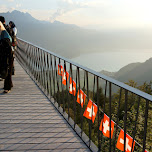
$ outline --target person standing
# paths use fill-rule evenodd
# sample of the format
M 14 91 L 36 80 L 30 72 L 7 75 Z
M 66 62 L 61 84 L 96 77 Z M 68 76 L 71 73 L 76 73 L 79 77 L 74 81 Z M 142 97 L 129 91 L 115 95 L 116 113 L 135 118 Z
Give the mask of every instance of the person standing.
M 5 18 L 2 16 L 0 16 L 0 20 L 4 26 L 4 27 L 7 31 L 9 34 L 10 36 L 11 34 L 11 32 L 9 26 L 5 24 Z M 3 78 L 0 77 L 0 81 L 3 81 Z
M 16 40 L 17 30 L 16 26 L 13 21 L 10 21 L 9 23 L 9 27 L 11 32 L 12 42 L 12 46 L 16 46 L 16 42 L 17 44 Z
M 2 69 L 5 69 L 4 75 L 3 75 L 5 80 L 4 81 L 4 93 L 9 93 L 12 87 L 13 87 L 12 79 L 12 75 L 13 59 L 13 55 L 11 46 L 12 40 L 11 36 L 9 35 L 4 26 L 2 22 L 0 20 L 0 54 L 1 52 L 0 61 L 0 73 L 2 73 Z
M 9 29 L 10 35 L 12 39 L 12 45 L 13 49 L 12 47 L 13 55 L 13 64 L 12 75 L 15 75 L 15 70 L 14 61 L 15 55 L 15 51 L 17 44 L 16 36 L 17 34 L 17 30 L 16 26 L 13 21 L 10 21 L 9 24 Z

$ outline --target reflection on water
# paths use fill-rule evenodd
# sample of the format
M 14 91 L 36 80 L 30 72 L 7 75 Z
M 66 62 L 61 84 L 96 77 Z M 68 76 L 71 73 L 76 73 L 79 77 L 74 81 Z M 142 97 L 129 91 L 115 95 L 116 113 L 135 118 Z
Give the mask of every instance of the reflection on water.
M 152 51 L 139 52 L 135 51 L 137 52 L 111 52 L 95 53 L 85 54 L 78 56 L 80 57 L 72 58 L 71 60 L 84 66 L 99 72 L 103 70 L 106 70 L 111 72 L 115 72 L 119 70 L 121 68 L 125 66 L 130 63 L 139 62 L 144 62 L 150 58 L 152 57 Z

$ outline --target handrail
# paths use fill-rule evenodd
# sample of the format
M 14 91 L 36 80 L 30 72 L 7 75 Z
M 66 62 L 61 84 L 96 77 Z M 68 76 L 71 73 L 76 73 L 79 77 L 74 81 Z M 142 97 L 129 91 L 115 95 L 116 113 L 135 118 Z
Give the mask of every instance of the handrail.
M 21 39 L 22 38 L 18 38 L 18 39 L 23 41 L 31 45 L 41 49 L 48 53 L 51 53 L 52 55 L 62 59 L 69 63 L 71 63 L 71 64 L 84 70 L 89 72 L 90 73 L 102 78 L 103 79 L 108 81 L 122 88 L 134 93 L 135 94 L 144 98 L 148 100 L 152 101 L 152 96 L 148 94 L 137 89 L 127 85 L 119 81 L 105 75 L 97 72 L 84 66 L 74 62 L 62 56 L 58 55 L 55 53 L 43 48 L 31 43 Z
M 54 103 L 56 106 L 78 134 L 92 151 L 100 151 L 101 149 L 105 149 L 111 151 L 117 151 L 116 147 L 121 150 L 119 145 L 123 142 L 121 138 L 121 142 L 116 144 L 116 140 L 119 141 L 118 132 L 120 130 L 124 136 L 124 144 L 122 149 L 126 149 L 128 145 L 127 140 L 133 140 L 129 148 L 132 150 L 137 148 L 134 145 L 134 141 L 138 147 L 142 148 L 144 152 L 147 145 L 150 150 L 151 146 L 146 144 L 147 127 L 149 129 L 150 125 L 148 119 L 152 119 L 149 115 L 150 108 L 152 103 L 152 96 L 137 89 L 127 85 L 114 79 L 94 71 L 65 58 L 45 49 L 23 40 L 18 37 L 18 47 L 16 53 L 16 57 L 19 62 L 23 67 L 31 76 L 37 84 L 38 84 L 48 97 L 52 98 L 53 96 L 55 102 Z M 143 139 L 144 140 L 140 139 L 138 128 L 141 125 L 139 121 L 139 116 L 144 122 L 144 127 L 142 128 L 144 132 Z M 109 130 L 109 135 L 105 135 L 104 130 L 104 125 L 107 125 L 104 122 L 106 118 L 110 122 L 106 129 Z M 128 119 L 134 122 L 134 126 L 132 130 L 129 129 L 128 123 Z M 135 112 L 130 115 L 130 109 L 131 109 Z M 128 130 L 132 137 L 128 136 Z M 115 125 L 115 129 L 114 133 L 112 130 Z M 82 103 L 86 99 L 86 104 Z M 119 88 L 119 94 L 117 92 Z M 129 118 L 132 116 L 133 114 L 133 118 Z M 105 136 L 109 138 L 105 139 Z M 108 141 L 109 145 L 106 144 Z M 97 130 L 93 133 L 91 132 Z M 135 136 L 138 135 L 138 138 Z M 86 117 L 87 119 L 83 118 Z M 148 141 L 149 143 L 149 136 Z

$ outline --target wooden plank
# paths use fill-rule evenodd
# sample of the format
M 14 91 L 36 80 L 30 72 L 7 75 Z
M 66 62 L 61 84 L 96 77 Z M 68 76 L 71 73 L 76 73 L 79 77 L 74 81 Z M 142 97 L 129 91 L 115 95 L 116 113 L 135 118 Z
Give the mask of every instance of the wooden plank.
M 81 152 L 91 151 L 87 147 L 73 130 L 57 110 L 43 94 L 41 91 L 30 78 L 17 62 L 15 61 L 16 74 L 13 78 L 13 82 L 14 86 L 9 94 L 3 94 L 3 81 L 0 81 L 0 151 L 34 151 L 43 152 L 54 151 L 58 152 L 59 151 L 68 152 L 68 151 L 72 152 L 77 151 Z
M 58 150 L 62 151 L 62 149 L 76 149 L 74 150 L 85 149 L 86 151 L 87 147 L 82 143 L 77 143 L 73 142 L 71 143 L 54 143 L 56 144 L 52 143 L 44 144 L 43 143 L 39 144 L 21 144 L 23 143 L 19 144 L 21 143 L 13 144 L 2 144 L 2 147 L 1 145 L 0 150 L 9 150 L 7 151 L 14 150 L 14 151 L 21 150 L 25 151 L 28 150 L 40 150 L 40 149 L 52 151 L 50 150 Z

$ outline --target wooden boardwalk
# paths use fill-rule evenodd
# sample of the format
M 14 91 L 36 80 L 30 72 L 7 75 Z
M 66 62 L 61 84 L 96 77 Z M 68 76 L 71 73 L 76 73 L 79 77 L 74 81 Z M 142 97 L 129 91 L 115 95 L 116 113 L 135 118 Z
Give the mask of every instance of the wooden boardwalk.
M 88 152 L 90 151 L 87 147 L 77 135 L 61 115 L 44 95 L 21 67 L 17 62 L 15 62 L 16 74 L 13 78 L 13 82 L 14 86 L 12 90 L 9 94 L 4 94 L 2 89 L 4 81 L 0 81 L 0 151 L 27 151 L 34 152 L 32 151 L 39 152 L 61 152 L 59 151 L 66 152 Z

